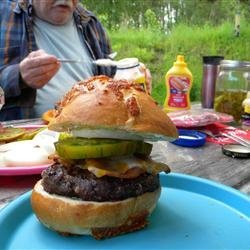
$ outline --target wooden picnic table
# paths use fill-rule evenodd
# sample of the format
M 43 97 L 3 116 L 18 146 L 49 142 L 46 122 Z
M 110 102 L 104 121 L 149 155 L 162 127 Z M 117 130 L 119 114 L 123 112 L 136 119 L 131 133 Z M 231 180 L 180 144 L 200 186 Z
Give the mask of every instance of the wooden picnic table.
M 221 183 L 239 190 L 244 193 L 250 195 L 250 159 L 240 159 L 232 158 L 223 154 L 220 145 L 210 143 L 206 143 L 204 146 L 196 148 L 181 147 L 168 142 L 158 142 L 153 144 L 152 159 L 168 164 L 173 172 L 183 173 L 209 179 L 219 183 Z M 24 176 L 0 176 L 0 208 L 4 207 L 5 205 L 25 192 L 32 189 L 36 181 L 40 179 L 40 175 L 30 175 Z

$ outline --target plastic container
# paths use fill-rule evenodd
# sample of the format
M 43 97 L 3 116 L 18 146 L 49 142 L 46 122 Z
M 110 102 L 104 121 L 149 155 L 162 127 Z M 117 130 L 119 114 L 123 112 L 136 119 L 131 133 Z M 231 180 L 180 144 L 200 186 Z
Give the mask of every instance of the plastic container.
M 180 110 L 186 110 L 190 109 L 190 92 L 192 85 L 193 77 L 184 60 L 184 56 L 178 54 L 177 59 L 172 68 L 167 72 L 166 77 L 166 86 L 167 92 L 166 99 L 164 104 L 164 108 L 163 108 L 165 112 L 168 112 Z
M 127 79 L 125 80 L 133 81 L 138 84 L 143 88 L 146 93 L 147 91 L 145 77 L 145 73 L 140 70 L 140 66 L 138 58 L 124 58 L 126 59 L 119 60 L 118 63 L 116 74 L 115 73 L 114 79 L 116 80 Z
M 250 87 L 246 78 L 246 74 L 250 68 L 250 62 L 238 61 L 227 60 L 223 60 L 220 64 L 220 71 L 217 79 L 216 86 L 215 98 L 214 103 L 214 109 L 219 112 L 227 113 L 233 116 L 235 121 L 239 122 L 244 111 L 242 105 L 242 103 L 245 98 L 247 93 L 250 89 L 248 88 Z

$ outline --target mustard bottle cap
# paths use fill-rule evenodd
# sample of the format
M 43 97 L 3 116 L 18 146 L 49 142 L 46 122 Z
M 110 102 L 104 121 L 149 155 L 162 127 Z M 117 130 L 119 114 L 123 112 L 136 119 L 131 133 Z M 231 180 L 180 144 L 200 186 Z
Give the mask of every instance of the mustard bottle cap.
M 174 66 L 182 66 L 184 67 L 188 64 L 185 63 L 184 56 L 182 55 L 177 55 L 177 58 L 175 63 L 174 61 Z

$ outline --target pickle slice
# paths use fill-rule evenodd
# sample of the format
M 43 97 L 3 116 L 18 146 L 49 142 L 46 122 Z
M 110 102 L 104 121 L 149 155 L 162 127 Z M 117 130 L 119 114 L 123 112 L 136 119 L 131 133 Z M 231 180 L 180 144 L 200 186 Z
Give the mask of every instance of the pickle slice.
M 73 137 L 74 136 L 70 133 L 66 132 L 60 132 L 59 136 L 58 141 L 64 140 L 64 139 Z
M 68 137 L 68 134 L 66 137 L 59 139 L 59 141 L 55 143 L 55 147 L 57 152 L 60 157 L 67 159 L 76 159 L 95 158 L 99 158 L 115 156 L 122 156 L 136 154 L 140 154 L 146 156 L 150 155 L 152 148 L 152 144 L 146 143 L 142 141 L 130 141 L 126 140 L 106 139 L 91 139 L 72 137 Z
M 19 140 L 30 140 L 34 138 L 36 134 L 37 134 L 46 128 L 44 127 L 41 128 L 29 129 L 24 132 L 25 133 L 16 139 Z
M 135 153 L 138 154 L 146 156 L 149 156 L 152 150 L 153 145 L 152 144 L 141 141 L 139 141 L 138 140 L 136 149 Z
M 0 128 L 0 142 L 9 142 L 15 140 L 21 136 L 25 133 L 25 129 L 19 128 L 8 127 L 6 128 Z
M 55 143 L 56 150 L 60 157 L 67 159 L 77 159 L 94 158 L 98 158 L 114 156 L 121 156 L 133 154 L 136 150 L 137 146 L 137 141 L 128 141 L 109 139 L 89 139 L 72 137 L 70 138 L 66 138 Z

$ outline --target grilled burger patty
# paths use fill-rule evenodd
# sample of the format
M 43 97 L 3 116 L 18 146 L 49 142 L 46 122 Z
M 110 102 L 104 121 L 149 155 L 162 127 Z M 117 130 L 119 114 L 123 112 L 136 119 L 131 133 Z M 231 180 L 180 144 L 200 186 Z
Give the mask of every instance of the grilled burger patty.
M 129 179 L 106 176 L 98 178 L 88 170 L 77 167 L 64 167 L 61 163 L 56 163 L 42 172 L 42 184 L 44 188 L 48 193 L 62 195 L 68 197 L 75 197 L 87 201 L 95 201 L 99 202 L 110 201 L 118 201 L 126 199 L 126 198 L 135 197 L 147 192 L 152 192 L 159 188 L 159 175 L 155 175 L 144 173 L 136 178 Z

